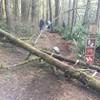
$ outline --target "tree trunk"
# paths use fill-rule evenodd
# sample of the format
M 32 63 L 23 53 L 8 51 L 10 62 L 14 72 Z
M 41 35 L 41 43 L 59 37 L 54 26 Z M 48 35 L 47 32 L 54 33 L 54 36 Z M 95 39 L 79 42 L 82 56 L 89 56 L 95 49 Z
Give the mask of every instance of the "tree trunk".
M 74 27 L 76 22 L 76 19 L 77 15 L 76 17 L 77 13 L 76 15 L 77 9 L 74 9 L 78 7 L 77 6 L 78 0 L 74 0 L 73 3 L 73 8 L 72 15 L 72 19 L 71 30 L 72 33 L 73 28 Z
M 100 0 L 98 0 L 98 4 L 96 16 L 96 22 L 99 27 L 100 23 Z
M 90 9 L 90 2 L 92 1 L 88 0 L 87 1 L 87 3 L 85 12 L 84 17 L 83 24 L 85 27 L 89 27 L 89 21 Z
M 42 14 L 42 18 L 45 19 L 45 1 L 42 1 L 42 7 L 43 11 Z
M 46 0 L 46 23 L 48 20 L 48 0 Z
M 70 30 L 71 22 L 71 12 L 69 11 L 68 14 L 68 27 Z M 72 8 L 71 7 L 71 0 L 69 0 L 69 8 L 68 6 L 69 10 Z
M 51 0 L 49 0 L 49 18 L 52 23 L 52 9 L 51 4 Z
M 15 23 L 15 33 L 17 33 L 17 28 L 19 17 L 19 0 L 14 0 L 14 13 L 15 17 L 14 15 Z
M 6 16 L 6 22 L 8 26 L 8 29 L 11 29 L 11 16 L 10 12 L 11 14 L 10 7 L 10 0 L 5 0 L 5 4 Z
M 31 11 L 32 9 L 31 16 L 32 22 L 34 22 L 35 12 L 35 0 L 32 0 L 32 6 Z
M 28 20 L 28 11 L 29 1 L 25 0 L 21 0 L 21 19 L 22 23 L 26 23 Z
M 55 0 L 55 18 L 59 16 L 60 8 L 60 0 Z M 55 25 L 58 25 L 59 23 L 59 19 L 58 17 L 55 21 Z
M 0 0 L 0 20 L 2 20 L 2 0 Z
M 72 78 L 74 78 L 81 82 L 88 87 L 93 89 L 99 92 L 100 92 L 100 81 L 95 79 L 92 77 L 91 77 L 85 73 L 76 69 L 75 69 L 71 66 L 64 63 L 52 57 L 52 56 L 40 51 L 40 50 L 37 49 L 27 43 L 24 43 L 26 42 L 19 40 L 21 39 L 18 39 L 10 34 L 10 33 L 4 31 L 0 29 L 0 35 L 2 35 L 6 37 L 9 41 L 10 42 L 17 46 L 18 46 L 30 52 L 35 55 L 40 57 L 46 61 L 47 62 L 54 65 L 59 69 L 65 72 L 66 72 L 66 74 Z
M 52 23 L 52 10 L 51 4 L 51 0 L 49 0 L 48 4 L 49 2 L 49 19 Z M 51 25 L 51 32 L 53 29 L 52 24 Z

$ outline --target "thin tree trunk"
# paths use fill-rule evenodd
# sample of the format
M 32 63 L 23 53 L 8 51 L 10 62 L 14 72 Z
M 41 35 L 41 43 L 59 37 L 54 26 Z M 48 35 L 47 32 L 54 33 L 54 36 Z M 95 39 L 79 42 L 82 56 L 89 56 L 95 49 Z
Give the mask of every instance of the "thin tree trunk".
M 6 16 L 6 22 L 8 26 L 8 29 L 11 29 L 11 21 L 10 8 L 10 0 L 5 0 L 5 4 Z
M 17 0 L 15 0 L 14 5 L 14 13 L 15 17 L 14 15 L 15 21 L 15 33 L 17 33 L 17 28 L 19 17 L 19 1 Z
M 49 0 L 48 4 L 49 2 L 49 19 L 52 23 L 52 10 L 51 4 L 51 0 Z M 51 32 L 53 29 L 52 24 L 51 25 Z
M 96 23 L 99 27 L 100 23 L 100 0 L 98 0 L 98 4 L 96 16 Z
M 42 4 L 43 9 L 42 18 L 45 19 L 45 1 L 43 1 Z
M 52 23 L 52 11 L 51 4 L 51 0 L 49 0 L 48 4 L 49 2 L 49 19 Z
M 2 20 L 2 0 L 0 0 L 0 20 Z
M 22 23 L 26 23 L 28 20 L 28 11 L 29 1 L 25 0 L 21 0 L 21 19 Z
M 60 1 L 59 0 L 55 0 L 55 19 L 58 15 L 59 17 L 60 9 Z M 59 23 L 59 19 L 58 17 L 55 21 L 55 25 L 58 25 Z
M 32 11 L 31 16 L 32 22 L 34 22 L 35 12 L 35 0 L 32 0 Z
M 90 2 L 92 1 L 88 0 L 87 1 L 87 3 L 85 12 L 84 17 L 83 24 L 85 27 L 89 27 L 89 20 L 90 8 Z
M 76 22 L 77 12 L 76 14 L 77 10 L 78 9 L 74 9 L 78 7 L 77 6 L 78 0 L 74 0 L 73 2 L 73 6 L 72 17 L 72 21 L 71 28 L 71 32 L 72 32 L 74 25 L 75 27 Z
M 71 12 L 69 10 L 68 15 L 68 27 L 70 30 L 71 22 Z M 69 7 L 67 8 L 71 9 L 71 0 L 69 0 Z
M 48 20 L 48 9 L 49 11 L 48 6 L 48 0 L 46 0 L 46 23 Z

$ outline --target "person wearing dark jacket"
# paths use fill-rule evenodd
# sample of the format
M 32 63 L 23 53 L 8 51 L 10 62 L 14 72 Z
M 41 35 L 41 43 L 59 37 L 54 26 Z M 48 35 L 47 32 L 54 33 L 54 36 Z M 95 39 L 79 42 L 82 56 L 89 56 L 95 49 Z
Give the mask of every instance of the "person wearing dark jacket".
M 44 28 L 45 24 L 43 19 L 41 19 L 39 23 L 39 29 L 41 32 Z

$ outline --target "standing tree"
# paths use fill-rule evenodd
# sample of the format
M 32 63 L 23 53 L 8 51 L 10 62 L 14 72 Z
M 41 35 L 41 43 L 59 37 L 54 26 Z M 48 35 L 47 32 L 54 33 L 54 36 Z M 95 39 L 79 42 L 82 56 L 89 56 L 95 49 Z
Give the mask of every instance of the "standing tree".
M 28 21 L 28 16 L 29 18 L 28 14 L 29 2 L 30 1 L 25 0 L 21 0 L 21 19 L 22 23 L 24 23 Z
M 60 6 L 60 0 L 55 0 L 55 18 L 59 16 Z M 59 21 L 59 19 L 58 17 L 55 21 L 55 25 L 58 25 Z
M 70 28 L 71 22 L 71 12 L 69 10 L 68 15 L 68 28 Z M 69 0 L 69 3 L 68 8 L 71 9 L 71 0 Z
M 19 0 L 14 0 L 14 13 L 15 17 L 14 15 L 15 21 L 15 33 L 17 33 L 17 26 L 19 18 Z
M 92 0 L 87 0 L 86 10 L 85 11 L 83 23 L 84 26 L 87 27 L 89 26 L 89 20 L 90 8 L 90 1 Z
M 35 6 L 36 8 L 35 4 L 35 0 L 32 0 L 32 6 L 31 11 L 32 9 L 31 14 L 32 23 L 34 21 L 35 13 Z
M 73 28 L 74 27 L 76 23 L 77 13 L 77 8 L 76 10 L 77 6 L 78 0 L 74 0 L 73 3 L 73 8 L 72 15 L 72 19 L 71 30 L 72 33 Z
M 0 21 L 2 18 L 2 0 L 0 0 Z
M 11 14 L 10 4 L 10 0 L 5 0 L 5 5 L 6 17 L 6 22 L 8 26 L 8 29 L 12 28 L 11 27 L 11 16 L 10 12 Z
M 48 0 L 46 0 L 46 23 L 48 20 Z
M 49 2 L 49 19 L 52 23 L 52 10 L 51 4 L 51 0 L 49 0 L 48 4 Z M 51 25 L 51 30 L 53 30 L 52 24 Z
M 49 2 L 49 19 L 52 23 L 52 9 L 51 4 L 51 0 L 49 0 L 48 4 Z
M 99 27 L 100 23 L 100 0 L 98 0 L 98 4 L 96 16 L 96 22 Z

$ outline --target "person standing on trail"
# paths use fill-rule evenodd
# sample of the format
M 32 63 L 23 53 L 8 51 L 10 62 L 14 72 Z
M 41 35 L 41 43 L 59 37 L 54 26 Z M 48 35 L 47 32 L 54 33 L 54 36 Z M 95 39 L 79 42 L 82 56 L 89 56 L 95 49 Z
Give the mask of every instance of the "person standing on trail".
M 40 32 L 42 32 L 44 28 L 45 24 L 43 19 L 41 19 L 39 23 L 39 28 Z
M 64 29 L 66 26 L 64 19 L 62 25 Z
M 47 23 L 47 28 L 50 33 L 51 29 L 52 24 L 50 20 L 48 20 Z

